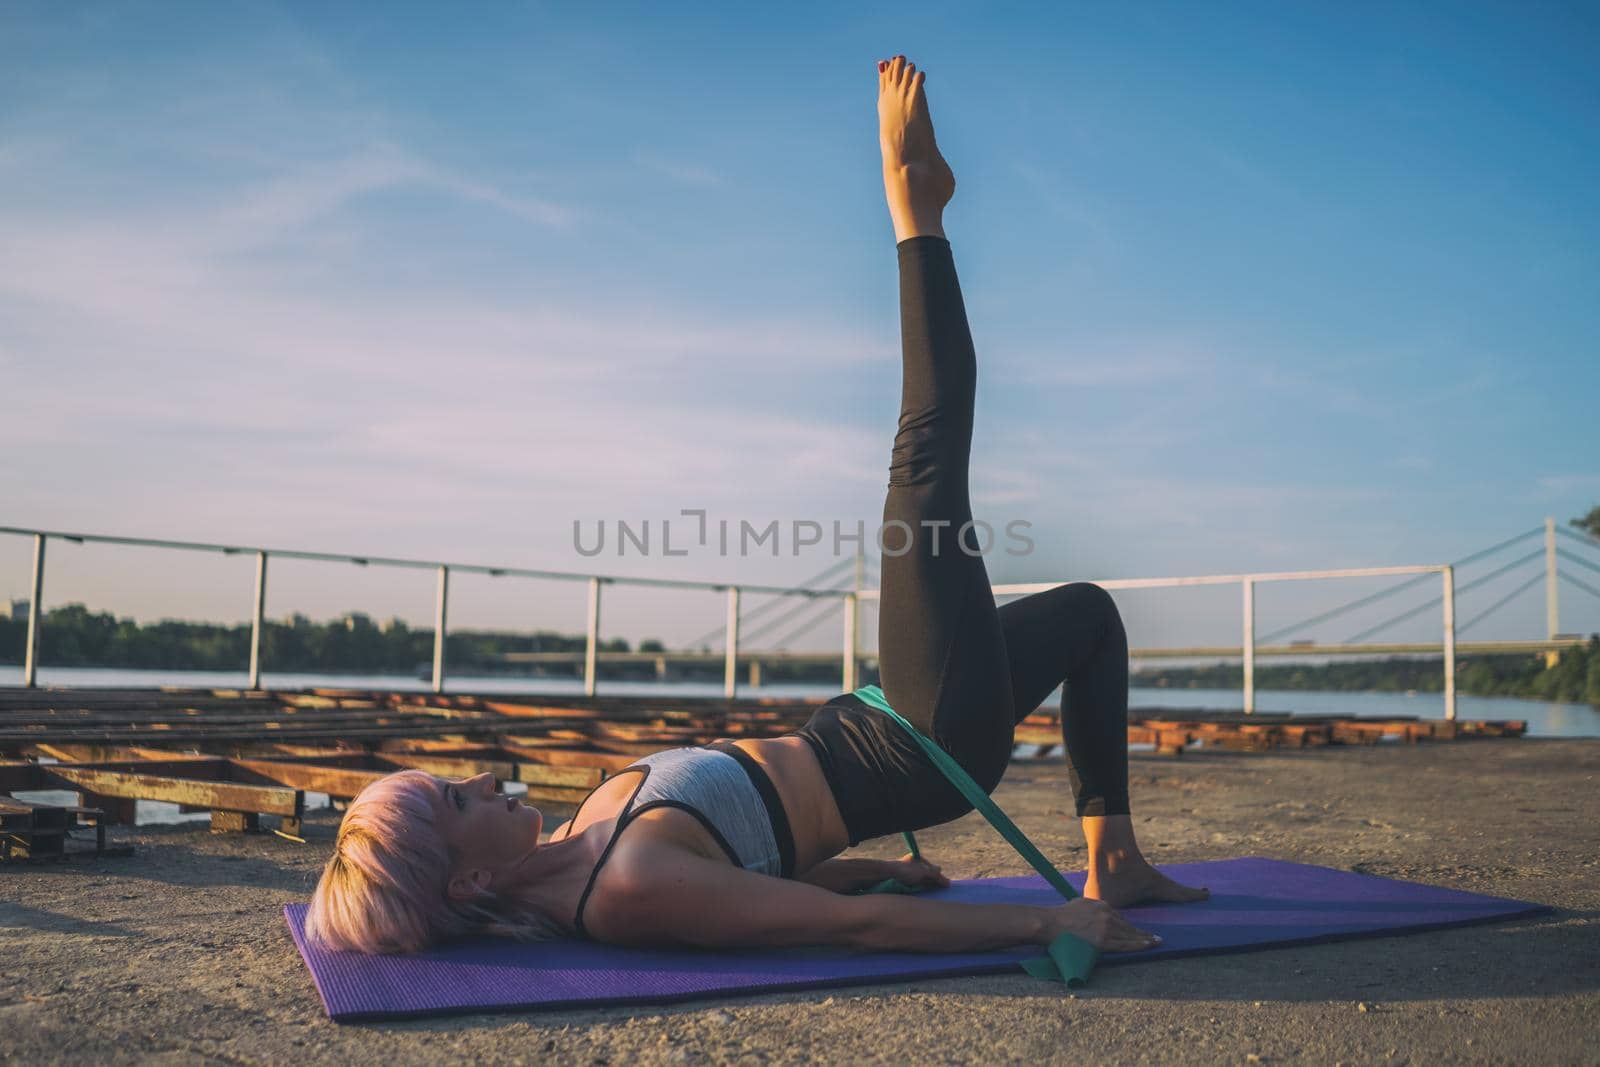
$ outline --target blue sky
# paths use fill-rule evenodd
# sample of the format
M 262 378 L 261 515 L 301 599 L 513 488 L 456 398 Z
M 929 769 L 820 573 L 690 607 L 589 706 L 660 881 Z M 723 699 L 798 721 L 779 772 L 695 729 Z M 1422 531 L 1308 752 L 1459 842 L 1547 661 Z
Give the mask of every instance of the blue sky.
M 0 469 L 3 524 L 668 577 L 796 582 L 834 557 L 585 559 L 572 548 L 572 521 L 664 519 L 692 507 L 735 521 L 878 519 L 899 386 L 893 242 L 877 172 L 874 59 L 902 50 L 918 61 L 960 189 L 947 217 L 981 359 L 973 485 L 980 518 L 1031 522 L 1036 552 L 989 562 L 995 582 L 1448 562 L 1555 516 L 1562 523 L 1600 503 L 1600 211 L 1600 18 L 1591 6 L 1151 5 L 497 5 L 474 8 L 291 4 L 9 4 L 0 9 L 0 437 L 13 461 Z M 245 617 L 251 572 L 237 559 L 184 568 L 172 555 L 60 546 L 45 603 L 79 600 L 139 617 Z M 275 572 L 270 613 L 430 615 L 430 579 L 287 563 Z M 1136 644 L 1210 641 L 1237 631 L 1236 592 L 1129 597 Z M 582 626 L 579 590 L 461 583 L 458 624 Z M 618 592 L 606 632 L 684 640 L 721 622 L 716 598 Z M 1375 588 L 1353 585 L 1270 593 L 1262 629 Z M 1536 589 L 1473 636 L 1537 636 L 1544 612 Z M 0 594 L 26 594 L 28 545 L 0 538 Z M 1600 599 L 1563 587 L 1563 629 L 1600 630 Z

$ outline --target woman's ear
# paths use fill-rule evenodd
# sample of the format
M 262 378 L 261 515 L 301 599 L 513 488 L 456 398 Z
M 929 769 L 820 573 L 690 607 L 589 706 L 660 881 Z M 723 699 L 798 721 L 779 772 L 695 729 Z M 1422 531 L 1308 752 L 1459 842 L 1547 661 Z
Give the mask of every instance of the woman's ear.
M 479 867 L 459 871 L 450 878 L 447 888 L 448 895 L 451 899 L 459 901 L 469 900 L 487 894 L 490 877 L 488 870 Z

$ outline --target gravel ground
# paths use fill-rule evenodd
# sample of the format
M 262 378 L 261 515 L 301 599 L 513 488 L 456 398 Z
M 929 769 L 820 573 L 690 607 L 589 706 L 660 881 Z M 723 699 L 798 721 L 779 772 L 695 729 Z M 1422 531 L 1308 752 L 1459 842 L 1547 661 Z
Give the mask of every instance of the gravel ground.
M 278 913 L 282 903 L 305 899 L 331 846 L 336 820 L 332 811 L 309 818 L 306 846 L 268 835 L 213 835 L 201 827 L 143 827 L 112 832 L 137 850 L 132 857 L 0 870 L 0 1060 L 33 1063 L 104 1061 L 167 1064 L 609 1063 L 796 1062 L 1348 1063 L 1431 1062 L 1600 1063 L 1600 741 L 1521 739 L 1264 754 L 1191 754 L 1179 759 L 1133 756 L 1135 815 L 1145 849 L 1157 863 L 1264 855 L 1550 903 L 1560 910 L 1547 917 L 1409 936 L 1102 969 L 1076 996 L 1016 974 L 729 998 L 668 1007 L 504 1014 L 343 1026 L 328 1022 Z M 1069 811 L 1064 763 L 1057 760 L 1016 762 L 995 797 L 1050 855 L 1082 862 L 1083 842 Z M 977 814 L 918 835 L 925 852 L 955 878 L 1029 872 Z

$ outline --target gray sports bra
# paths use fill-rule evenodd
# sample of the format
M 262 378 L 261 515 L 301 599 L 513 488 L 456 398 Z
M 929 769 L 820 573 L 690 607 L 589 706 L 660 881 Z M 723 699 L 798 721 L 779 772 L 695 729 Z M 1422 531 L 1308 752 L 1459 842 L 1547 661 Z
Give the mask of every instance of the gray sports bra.
M 581 915 L 600 869 L 610 855 L 623 829 L 640 813 L 658 807 L 672 807 L 687 811 L 699 820 L 735 866 L 767 875 L 787 877 L 793 868 L 793 844 L 780 803 L 773 813 L 777 797 L 766 775 L 748 755 L 732 745 L 721 745 L 668 749 L 641 758 L 617 774 L 639 773 L 642 778 L 619 815 L 613 834 L 597 862 L 577 906 L 574 923 L 579 934 L 588 937 Z M 774 817 L 781 819 L 785 850 L 774 827 Z

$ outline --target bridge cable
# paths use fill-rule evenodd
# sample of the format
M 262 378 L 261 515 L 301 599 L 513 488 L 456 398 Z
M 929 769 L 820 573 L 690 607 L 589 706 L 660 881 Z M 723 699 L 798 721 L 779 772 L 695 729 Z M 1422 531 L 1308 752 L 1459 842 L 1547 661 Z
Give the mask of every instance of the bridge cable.
M 1600 597 L 1600 591 L 1577 579 L 1571 575 L 1563 572 L 1558 572 L 1559 577 L 1563 578 L 1579 588 L 1597 597 Z
M 1442 593 L 1420 606 L 1368 629 L 1341 642 L 1343 644 L 1352 644 L 1410 618 L 1442 602 Z M 1540 558 L 1545 551 L 1541 548 L 1488 574 L 1456 588 L 1455 593 L 1459 595 L 1484 584 L 1517 567 Z
M 787 634 L 777 642 L 777 647 L 784 650 L 790 641 L 808 632 L 817 626 L 826 617 L 826 613 L 820 613 L 818 616 L 803 626 Z
M 807 594 L 808 589 L 832 572 L 847 564 L 853 564 L 853 557 L 846 557 L 808 579 L 791 594 L 811 599 Z M 780 594 L 770 594 L 774 598 L 742 614 L 741 621 L 748 621 L 780 604 Z M 726 630 L 726 623 L 684 644 L 683 648 L 692 649 L 697 645 L 709 642 L 720 637 Z
M 742 645 L 751 638 L 760 636 L 775 627 L 783 624 L 797 615 L 815 606 L 815 597 L 807 597 L 792 606 L 785 612 L 756 626 L 747 627 L 748 617 L 741 615 L 740 641 Z M 725 641 L 726 624 L 709 635 L 704 635 L 699 642 L 708 642 L 714 637 L 719 643 Z M 775 600 L 769 603 L 773 605 L 783 603 Z M 830 597 L 829 606 L 833 603 Z M 751 615 L 757 614 L 752 610 Z
M 1259 638 L 1259 643 L 1266 644 L 1293 631 L 1325 621 L 1349 611 L 1395 594 L 1428 580 L 1434 575 L 1423 574 L 1382 591 L 1358 599 L 1335 609 L 1274 631 Z M 1535 528 L 1454 562 L 1451 566 L 1459 568 L 1541 532 L 1541 528 Z
M 1456 632 L 1458 636 L 1504 606 L 1512 600 L 1541 581 L 1545 576 L 1540 572 L 1535 574 L 1511 593 L 1467 622 L 1457 626 Z
M 1579 564 L 1590 569 L 1600 573 L 1600 566 L 1573 554 L 1569 553 L 1563 549 L 1557 549 L 1556 554 L 1560 557 Z
M 757 638 L 770 631 L 785 624 L 799 615 L 814 608 L 818 608 L 820 617 L 837 610 L 842 600 L 831 600 L 827 603 L 819 605 L 813 600 L 802 601 L 783 614 L 747 631 L 741 626 L 741 645 L 748 638 Z
M 1355 609 L 1388 597 L 1413 587 L 1435 576 L 1431 574 L 1422 574 L 1387 589 L 1364 597 L 1319 615 L 1276 630 L 1257 639 L 1259 644 L 1268 644 L 1280 637 L 1301 629 L 1333 618 Z
M 795 617 L 812 606 L 808 601 L 815 598 L 808 598 L 783 615 L 760 626 L 745 632 L 741 627 L 741 641 L 746 637 L 757 637 Z M 818 615 L 819 619 L 825 617 L 829 611 L 836 610 L 837 604 L 823 605 Z M 849 586 L 837 585 L 832 587 L 844 592 Z
M 833 607 L 829 605 L 820 610 L 814 619 L 795 630 L 791 631 L 776 642 L 776 648 L 784 651 L 790 641 L 808 632 L 821 622 L 827 618 Z
M 1566 527 L 1555 527 L 1556 531 L 1589 547 L 1600 548 L 1600 539 L 1590 535 L 1585 532 L 1575 531 Z

